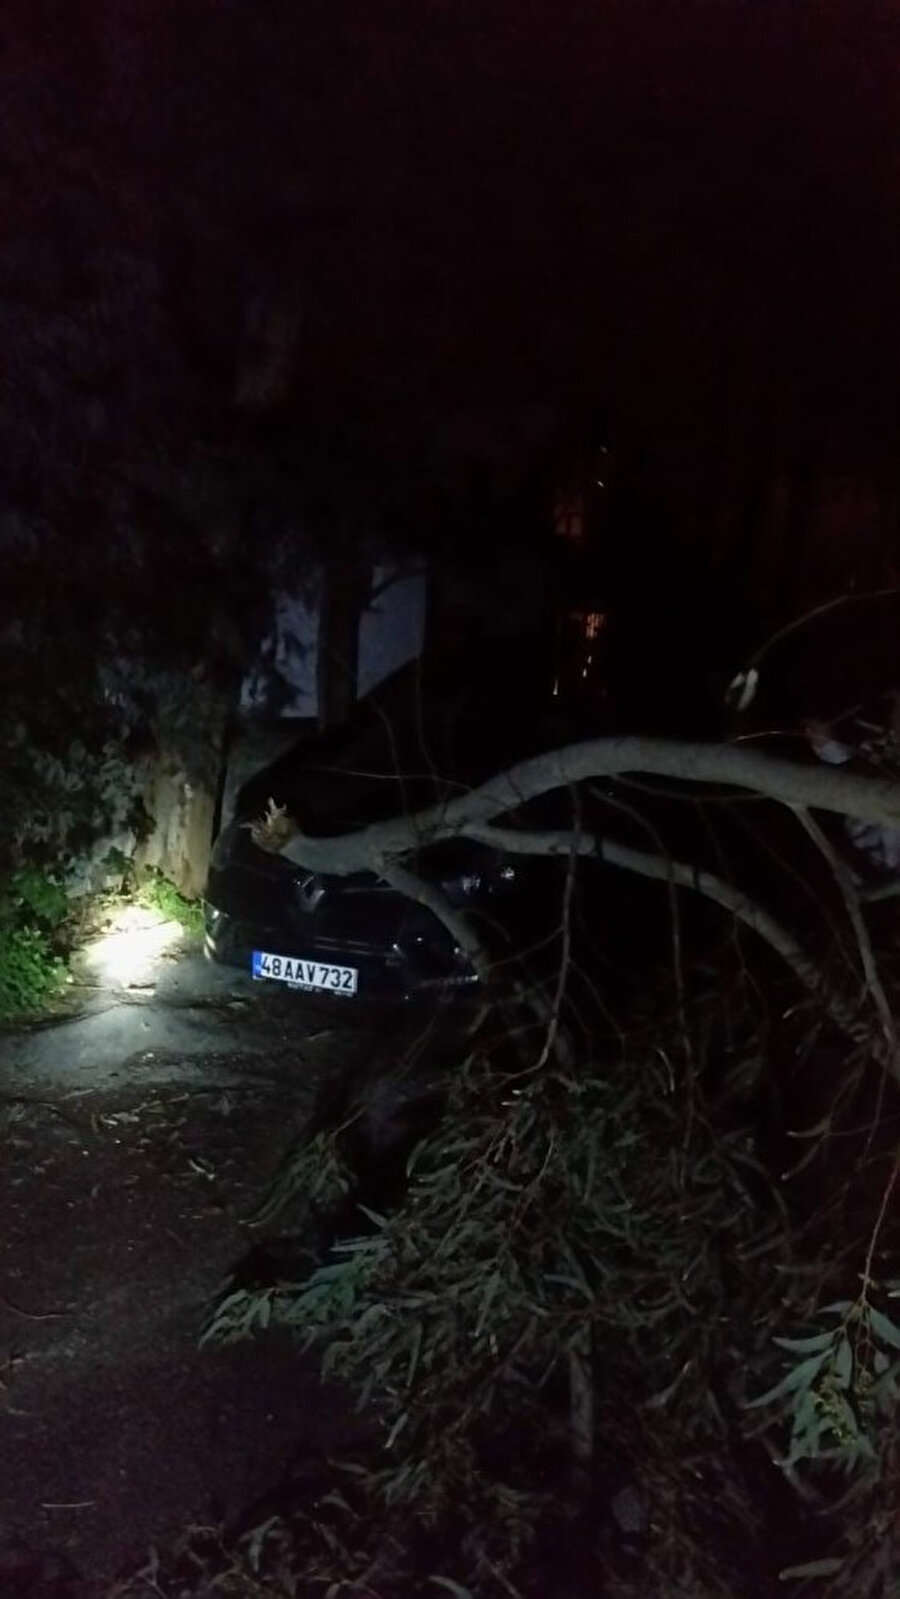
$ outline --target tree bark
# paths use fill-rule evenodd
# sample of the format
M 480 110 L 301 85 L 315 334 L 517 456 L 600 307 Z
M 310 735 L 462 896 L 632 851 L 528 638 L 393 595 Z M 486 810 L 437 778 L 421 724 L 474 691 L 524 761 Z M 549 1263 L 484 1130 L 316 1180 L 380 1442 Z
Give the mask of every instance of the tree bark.
M 691 888 L 728 910 L 773 948 L 807 989 L 816 993 L 833 1022 L 850 1038 L 867 1045 L 900 1081 L 900 1065 L 893 1025 L 874 1028 L 851 996 L 825 985 L 821 971 L 799 940 L 760 904 L 712 873 L 660 853 L 647 853 L 580 829 L 521 830 L 493 820 L 541 794 L 588 779 L 638 773 L 696 784 L 726 786 L 749 793 L 788 805 L 796 813 L 816 808 L 889 825 L 900 824 L 900 784 L 822 764 L 803 765 L 747 748 L 672 742 L 649 738 L 603 738 L 551 751 L 518 764 L 471 791 L 436 806 L 332 839 L 304 835 L 293 821 L 272 805 L 268 816 L 251 826 L 255 842 L 315 871 L 338 876 L 357 871 L 370 871 L 426 906 L 446 925 L 483 979 L 490 974 L 486 953 L 464 914 L 452 907 L 442 891 L 402 864 L 423 845 L 460 835 L 487 843 L 503 853 L 593 858 L 666 883 Z M 867 968 L 868 992 L 879 996 Z M 864 938 L 859 946 L 866 968 L 867 948 Z
M 841 768 L 793 762 L 746 747 L 678 742 L 638 737 L 610 737 L 568 746 L 523 761 L 473 790 L 419 812 L 378 823 L 339 837 L 319 838 L 297 831 L 279 847 L 282 854 L 311 870 L 342 876 L 360 870 L 378 871 L 381 863 L 403 858 L 425 844 L 459 836 L 486 839 L 506 850 L 543 855 L 568 855 L 573 847 L 569 830 L 528 831 L 490 826 L 495 819 L 550 791 L 586 780 L 637 774 L 663 777 L 690 785 L 703 784 L 729 788 L 760 796 L 797 808 L 819 810 L 900 828 L 900 784 L 892 780 L 860 775 Z M 587 834 L 575 846 L 580 855 L 597 854 L 596 841 Z

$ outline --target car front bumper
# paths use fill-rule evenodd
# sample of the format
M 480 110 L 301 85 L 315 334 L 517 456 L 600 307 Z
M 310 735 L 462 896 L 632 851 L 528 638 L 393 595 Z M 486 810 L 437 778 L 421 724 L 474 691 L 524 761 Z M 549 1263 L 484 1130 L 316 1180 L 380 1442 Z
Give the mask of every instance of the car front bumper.
M 209 959 L 251 973 L 253 952 L 258 950 L 328 964 L 354 968 L 358 975 L 357 996 L 331 995 L 335 1002 L 346 1002 L 348 998 L 405 1000 L 435 992 L 466 991 L 478 986 L 478 977 L 464 956 L 450 947 L 443 948 L 424 933 L 410 929 L 402 940 L 377 940 L 355 937 L 325 938 L 310 929 L 299 930 L 280 921 L 268 925 L 247 921 L 209 905 L 205 906 L 205 953 Z M 257 979 L 273 987 L 297 986 L 263 979 Z M 320 994 L 327 997 L 322 990 L 300 990 Z

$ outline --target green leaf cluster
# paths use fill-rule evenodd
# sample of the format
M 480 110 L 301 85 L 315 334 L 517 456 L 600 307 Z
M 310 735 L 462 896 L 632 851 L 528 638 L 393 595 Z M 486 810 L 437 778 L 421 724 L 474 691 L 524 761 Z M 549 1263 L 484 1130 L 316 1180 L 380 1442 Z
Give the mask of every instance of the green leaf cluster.
M 68 900 L 64 888 L 54 876 L 34 867 L 22 867 L 11 879 L 7 896 L 0 903 L 0 916 L 21 913 L 48 929 L 56 929 L 64 919 L 68 910 Z
M 787 1435 L 787 1449 L 778 1459 L 787 1479 L 808 1494 L 818 1488 L 824 1504 L 834 1497 L 843 1516 L 834 1522 L 841 1532 L 839 1551 L 781 1573 L 785 1579 L 833 1578 L 826 1591 L 835 1594 L 896 1592 L 900 1583 L 900 1549 L 891 1531 L 896 1509 L 898 1442 L 900 1438 L 900 1324 L 874 1303 L 875 1285 L 866 1277 L 859 1298 L 833 1301 L 818 1310 L 832 1325 L 797 1337 L 775 1336 L 773 1343 L 792 1357 L 776 1383 L 746 1404 L 746 1409 L 762 1411 L 768 1430 Z M 836 1497 L 827 1491 L 836 1472 L 845 1484 Z
M 66 966 L 54 945 L 54 935 L 67 914 L 68 902 L 62 886 L 54 876 L 34 868 L 23 868 L 14 874 L 0 891 L 0 1022 L 41 1010 L 60 990 L 65 980 Z
M 779 1283 L 771 1264 L 790 1258 L 785 1216 L 738 1131 L 716 1132 L 705 1112 L 685 1138 L 683 1102 L 669 1062 L 637 1049 L 622 1058 L 584 1063 L 578 1071 L 503 1072 L 485 1052 L 474 1052 L 453 1076 L 445 1119 L 411 1157 L 405 1203 L 391 1216 L 360 1215 L 358 1234 L 338 1243 L 327 1260 L 306 1277 L 262 1290 L 241 1289 L 221 1302 L 207 1336 L 225 1341 L 273 1324 L 292 1329 L 302 1349 L 320 1351 L 324 1375 L 350 1387 L 381 1443 L 364 1473 L 377 1524 L 412 1523 L 441 1537 L 455 1554 L 442 1580 L 480 1594 L 501 1593 L 523 1568 L 542 1518 L 559 1513 L 559 1484 L 570 1476 L 577 1393 L 589 1390 L 593 1449 L 652 1482 L 660 1505 L 655 1535 L 673 1578 L 689 1580 L 714 1519 L 742 1541 L 752 1517 L 734 1484 L 721 1490 L 711 1511 L 703 1483 L 703 1462 L 727 1444 L 727 1424 L 708 1387 L 708 1374 L 735 1357 L 737 1343 L 747 1357 L 778 1311 Z M 276 1204 L 289 1205 L 314 1188 L 317 1167 L 327 1192 L 348 1188 L 334 1178 L 335 1147 L 320 1135 L 281 1177 Z M 672 1533 L 684 1498 L 697 1501 L 679 1543 Z M 682 1467 L 686 1455 L 699 1462 L 694 1482 Z
M 39 1011 L 59 993 L 65 981 L 67 968 L 64 961 L 54 954 L 47 936 L 38 927 L 9 927 L 0 937 L 0 1021 L 7 1021 Z
M 136 898 L 139 903 L 158 912 L 168 920 L 177 922 L 191 935 L 202 936 L 204 925 L 203 907 L 200 903 L 187 900 L 179 892 L 159 871 L 149 870 L 137 890 Z
M 767 1407 L 790 1420 L 790 1445 L 783 1464 L 790 1469 L 803 1462 L 835 1462 L 848 1472 L 876 1454 L 871 1439 L 879 1421 L 893 1413 L 900 1398 L 900 1327 L 865 1297 L 855 1302 L 837 1301 L 820 1311 L 835 1323 L 830 1329 L 799 1338 L 775 1337 L 774 1344 L 799 1358 L 771 1389 L 749 1402 L 748 1408 Z

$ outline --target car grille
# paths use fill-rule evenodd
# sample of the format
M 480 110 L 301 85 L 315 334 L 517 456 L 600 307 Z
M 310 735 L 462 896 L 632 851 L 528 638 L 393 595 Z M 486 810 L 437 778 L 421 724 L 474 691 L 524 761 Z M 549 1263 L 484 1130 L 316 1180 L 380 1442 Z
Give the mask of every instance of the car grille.
M 351 939 L 346 937 L 330 938 L 316 934 L 315 947 L 317 952 L 333 953 L 335 964 L 351 964 L 355 961 L 377 960 L 392 966 L 399 966 L 403 964 L 403 957 L 394 944 L 389 945 L 372 940 Z

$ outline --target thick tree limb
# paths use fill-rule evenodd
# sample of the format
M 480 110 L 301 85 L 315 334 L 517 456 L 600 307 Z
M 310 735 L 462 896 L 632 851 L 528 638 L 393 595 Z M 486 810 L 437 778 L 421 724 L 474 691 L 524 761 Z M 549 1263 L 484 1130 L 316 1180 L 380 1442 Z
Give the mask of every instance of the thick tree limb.
M 521 830 L 497 825 L 495 819 L 550 791 L 585 780 L 641 773 L 696 784 L 724 785 L 786 804 L 795 812 L 812 808 L 888 825 L 900 825 L 900 784 L 822 764 L 808 765 L 729 745 L 706 745 L 630 737 L 599 739 L 559 749 L 517 764 L 479 787 L 433 807 L 334 838 L 316 838 L 298 831 L 296 822 L 274 809 L 252 829 L 256 841 L 317 872 L 340 875 L 356 871 L 372 872 L 432 910 L 453 935 L 481 977 L 488 975 L 488 957 L 465 915 L 449 905 L 443 893 L 401 864 L 423 846 L 445 838 L 464 836 L 489 844 L 503 852 L 548 856 L 591 856 L 642 876 L 693 889 L 728 910 L 775 950 L 806 988 L 819 996 L 832 1020 L 854 1040 L 867 1043 L 900 1076 L 895 1050 L 887 1039 L 875 1040 L 853 1003 L 839 992 L 828 992 L 821 973 L 796 938 L 764 908 L 714 874 L 658 854 L 647 853 L 599 836 L 564 830 Z
M 361 870 L 379 871 L 379 863 L 409 855 L 417 846 L 454 836 L 482 837 L 484 826 L 528 801 L 558 788 L 584 780 L 641 773 L 701 784 L 726 785 L 796 807 L 816 809 L 900 827 L 900 784 L 820 764 L 801 764 L 743 747 L 695 744 L 637 737 L 599 739 L 569 746 L 524 761 L 475 789 L 417 813 L 368 826 L 353 833 L 333 838 L 317 838 L 298 832 L 280 847 L 287 857 L 315 871 L 339 875 Z M 541 853 L 569 854 L 569 832 L 558 835 L 556 849 L 542 848 Z

